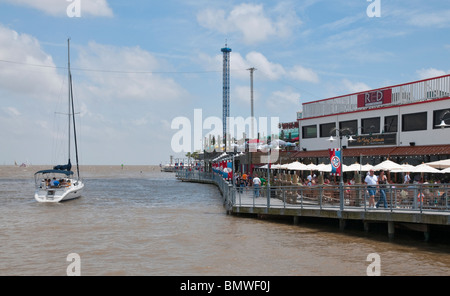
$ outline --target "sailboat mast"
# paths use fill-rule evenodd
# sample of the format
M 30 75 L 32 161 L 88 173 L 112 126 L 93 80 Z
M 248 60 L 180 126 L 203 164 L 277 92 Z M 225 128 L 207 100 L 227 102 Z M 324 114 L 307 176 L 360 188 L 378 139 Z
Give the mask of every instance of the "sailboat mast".
M 78 155 L 77 140 L 76 129 L 75 118 L 75 114 L 73 98 L 73 91 L 72 78 L 70 68 L 70 39 L 68 39 L 68 60 L 69 90 L 69 113 L 68 111 L 69 117 L 69 164 L 70 162 L 70 125 L 71 119 L 73 122 L 73 129 L 74 139 L 75 151 L 77 170 L 77 176 L 78 180 L 80 177 L 79 170 Z
M 70 163 L 71 153 L 70 145 L 71 125 L 71 96 L 72 88 L 71 90 L 72 85 L 71 81 L 70 62 L 70 37 L 68 40 L 68 158 Z

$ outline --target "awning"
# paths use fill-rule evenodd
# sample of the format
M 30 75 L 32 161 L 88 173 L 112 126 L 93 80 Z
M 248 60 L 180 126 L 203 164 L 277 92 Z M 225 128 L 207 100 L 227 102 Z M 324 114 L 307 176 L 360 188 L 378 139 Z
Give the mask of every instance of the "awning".
M 450 145 L 431 145 L 427 146 L 408 146 L 392 147 L 362 148 L 347 148 L 343 150 L 344 157 L 374 156 L 409 156 L 432 155 L 450 155 Z M 315 151 L 300 151 L 292 155 L 293 158 L 306 158 L 325 157 L 329 157 L 329 153 L 328 150 L 317 150 Z
M 69 176 L 75 174 L 71 171 L 54 170 L 43 170 L 36 172 L 35 175 L 40 174 L 63 174 L 67 176 Z

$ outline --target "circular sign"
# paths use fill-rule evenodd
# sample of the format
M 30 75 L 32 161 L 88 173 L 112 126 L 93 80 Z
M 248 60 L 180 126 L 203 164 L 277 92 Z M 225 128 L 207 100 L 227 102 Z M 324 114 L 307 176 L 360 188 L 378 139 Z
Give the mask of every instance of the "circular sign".
M 340 161 L 339 157 L 335 156 L 334 155 L 331 159 L 331 163 L 333 167 L 337 169 L 338 168 L 340 167 Z

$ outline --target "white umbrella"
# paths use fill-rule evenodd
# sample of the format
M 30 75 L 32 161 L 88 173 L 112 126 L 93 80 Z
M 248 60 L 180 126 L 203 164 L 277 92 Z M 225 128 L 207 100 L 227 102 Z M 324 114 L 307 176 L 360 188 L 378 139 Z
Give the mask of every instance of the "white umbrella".
M 369 171 L 372 169 L 374 169 L 374 166 L 373 166 L 369 164 L 364 164 L 366 165 L 362 165 L 361 170 L 362 171 L 368 172 Z
M 432 167 L 440 169 L 449 168 L 450 166 L 450 159 L 446 159 L 444 160 L 437 161 L 426 163 L 426 164 Z
M 228 154 L 224 152 L 225 153 L 223 153 L 219 156 L 212 160 L 215 161 L 216 161 L 228 155 Z
M 412 172 L 421 173 L 440 173 L 443 172 L 439 170 L 428 165 L 424 163 L 423 164 L 417 165 Z
M 450 173 L 450 167 L 447 168 L 440 171 L 442 173 Z
M 301 163 L 297 161 L 292 163 L 291 163 L 287 165 L 286 164 L 286 169 L 291 170 L 309 170 L 309 169 L 306 165 Z
M 273 169 L 281 169 L 282 167 L 282 165 L 280 164 L 272 164 L 270 168 Z
M 400 169 L 402 168 L 401 165 L 394 162 L 390 160 L 386 160 L 381 163 L 373 167 L 373 169 L 377 171 L 382 170 L 390 171 L 394 169 Z
M 316 165 L 312 163 L 308 165 L 306 165 L 308 171 L 309 170 L 317 170 L 317 165 Z
M 321 172 L 331 172 L 331 164 L 322 164 L 324 163 L 320 164 L 316 166 L 316 170 L 320 171 Z
M 350 165 L 345 165 L 344 163 L 343 167 L 343 172 L 358 171 L 360 170 L 361 166 L 359 163 L 355 163 Z
M 271 144 L 278 146 L 281 146 L 286 145 L 287 142 L 284 141 L 280 139 L 276 139 L 272 141 L 271 140 Z
M 415 166 L 408 164 L 401 164 L 401 168 L 395 168 L 390 171 L 393 172 L 410 172 L 414 171 L 415 167 Z

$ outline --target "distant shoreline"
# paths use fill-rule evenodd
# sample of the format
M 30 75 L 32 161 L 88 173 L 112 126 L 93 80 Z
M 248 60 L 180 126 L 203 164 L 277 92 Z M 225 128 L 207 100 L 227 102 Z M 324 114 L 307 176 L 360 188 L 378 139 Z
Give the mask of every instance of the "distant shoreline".
M 113 164 L 115 165 L 80 165 L 80 172 L 81 178 L 86 178 L 104 176 L 110 177 L 109 176 L 123 172 L 130 176 L 138 176 L 143 173 L 149 173 L 160 172 L 161 170 L 160 165 L 122 165 Z M 34 173 L 40 170 L 53 168 L 53 165 L 31 165 L 24 167 L 13 165 L 0 165 L 0 179 L 16 178 L 23 179 L 34 178 Z M 72 164 L 72 171 L 76 172 L 76 166 Z

